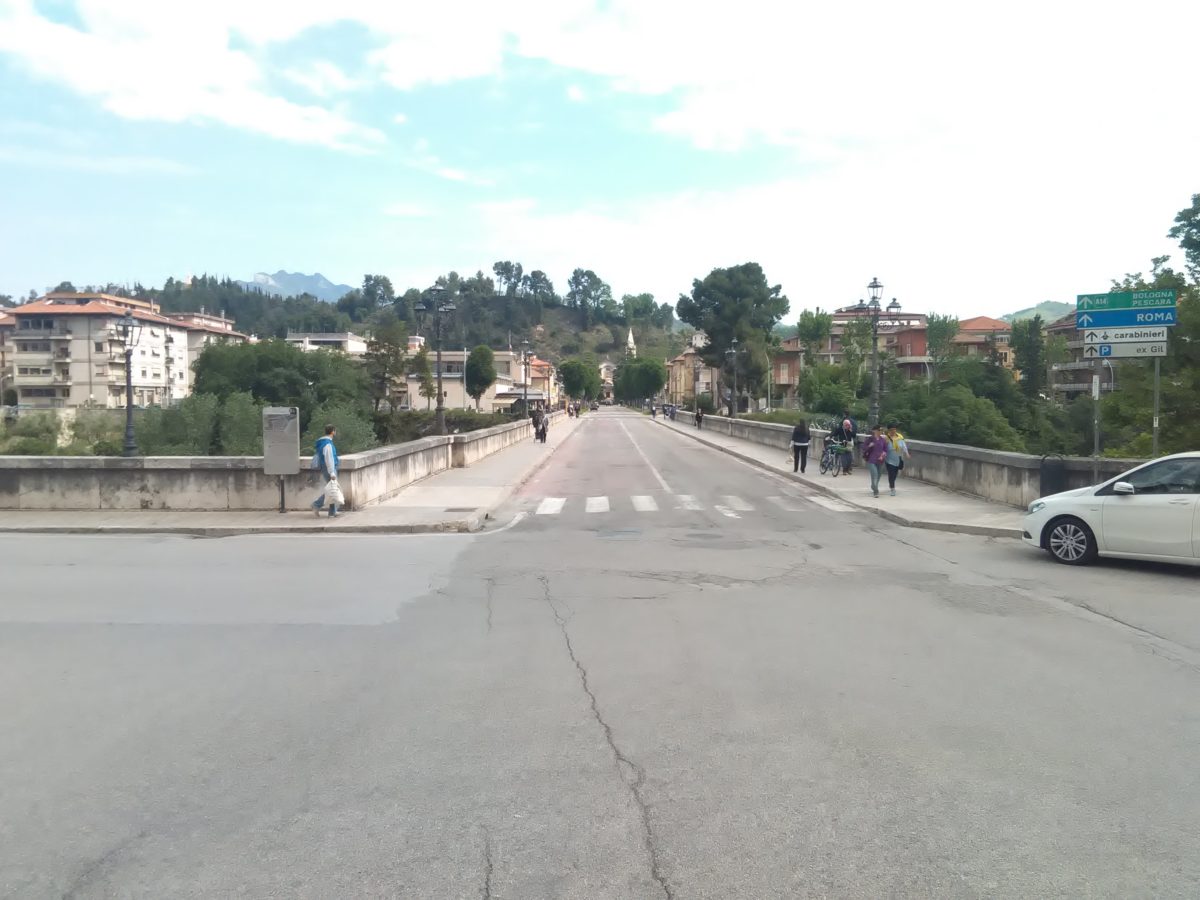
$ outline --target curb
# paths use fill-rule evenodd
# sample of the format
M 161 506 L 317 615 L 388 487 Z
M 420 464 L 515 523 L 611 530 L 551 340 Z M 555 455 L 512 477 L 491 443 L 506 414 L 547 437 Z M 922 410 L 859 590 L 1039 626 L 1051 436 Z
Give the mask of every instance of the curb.
M 778 470 L 758 459 L 662 422 L 663 427 L 756 467 L 810 488 L 816 492 L 845 503 L 859 510 L 873 513 L 888 521 L 905 527 L 991 537 L 1015 538 L 1019 540 L 1022 536 L 1022 529 L 912 519 L 890 511 L 871 506 L 866 506 L 847 497 L 818 482 L 800 478 L 791 472 Z

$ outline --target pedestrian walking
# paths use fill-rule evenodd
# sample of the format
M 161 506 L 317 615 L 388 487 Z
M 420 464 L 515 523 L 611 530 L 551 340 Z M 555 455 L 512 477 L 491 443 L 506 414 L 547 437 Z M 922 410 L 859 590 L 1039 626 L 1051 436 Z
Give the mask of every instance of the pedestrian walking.
M 883 435 L 881 426 L 877 424 L 872 427 L 871 435 L 863 445 L 862 454 L 870 475 L 871 491 L 874 497 L 879 498 L 879 485 L 888 452 L 889 443 L 887 438 Z
M 885 462 L 888 478 L 890 496 L 896 496 L 896 479 L 898 474 L 904 467 L 904 458 L 912 458 L 904 437 L 898 430 L 894 423 L 887 426 L 886 439 L 888 443 L 888 450 Z
M 703 409 L 698 407 L 696 413 L 696 426 L 698 430 L 702 430 L 704 416 L 705 414 Z
M 802 418 L 794 427 L 791 438 L 791 446 L 793 453 L 793 471 L 804 475 L 806 468 L 807 456 L 811 438 L 809 428 L 806 420 Z
M 335 444 L 336 430 L 333 425 L 325 425 L 324 434 L 316 442 L 311 468 L 320 471 L 322 482 L 322 492 L 310 505 L 318 517 L 325 506 L 327 497 L 330 501 L 328 511 L 329 518 L 337 517 L 338 498 L 341 494 L 337 481 L 339 459 Z

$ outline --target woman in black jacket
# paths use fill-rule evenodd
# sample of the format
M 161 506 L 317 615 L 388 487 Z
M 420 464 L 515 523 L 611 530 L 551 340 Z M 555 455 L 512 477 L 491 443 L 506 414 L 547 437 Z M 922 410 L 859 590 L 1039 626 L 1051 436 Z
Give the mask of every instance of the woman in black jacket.
M 791 438 L 791 445 L 793 452 L 794 472 L 804 473 L 806 468 L 808 450 L 810 442 L 810 435 L 809 428 L 805 419 L 801 419 L 794 427 Z

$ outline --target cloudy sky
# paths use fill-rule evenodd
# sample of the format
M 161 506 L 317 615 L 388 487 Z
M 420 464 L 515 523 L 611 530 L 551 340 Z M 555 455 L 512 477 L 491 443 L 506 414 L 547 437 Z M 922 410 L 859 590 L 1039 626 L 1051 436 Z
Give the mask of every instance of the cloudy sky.
M 573 267 L 593 268 L 620 293 L 648 291 L 671 302 L 713 268 L 755 259 L 791 298 L 793 311 L 854 303 L 874 275 L 908 310 L 1000 314 L 1047 299 L 1069 300 L 1176 248 L 1164 234 L 1200 184 L 1195 35 L 1200 33 L 1200 4 L 1194 0 L 820 3 L 774 0 L 704 3 L 693 0 L 208 0 L 201 4 L 156 0 L 0 0 L 0 293 L 23 294 L 61 281 L 161 283 L 168 275 L 208 272 L 244 278 L 259 270 L 317 271 L 347 284 L 381 271 L 401 287 L 424 286 L 449 269 L 468 274 L 504 258 L 547 271 L 561 291 Z

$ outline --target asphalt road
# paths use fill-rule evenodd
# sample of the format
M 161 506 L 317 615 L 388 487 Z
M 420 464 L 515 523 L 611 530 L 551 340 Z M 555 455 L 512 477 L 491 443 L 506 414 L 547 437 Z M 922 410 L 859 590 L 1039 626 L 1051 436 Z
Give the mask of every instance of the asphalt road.
M 0 897 L 103 897 L 724 898 L 802 897 L 1196 897 L 1200 892 L 1200 578 L 1194 571 L 1113 563 L 1078 572 L 1008 541 L 907 530 L 835 504 L 628 413 L 605 410 L 588 418 L 483 534 L 472 536 L 272 536 L 220 539 L 4 536 L 0 550 Z

